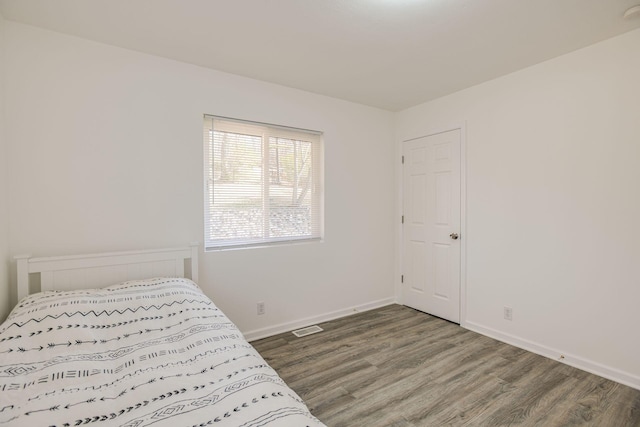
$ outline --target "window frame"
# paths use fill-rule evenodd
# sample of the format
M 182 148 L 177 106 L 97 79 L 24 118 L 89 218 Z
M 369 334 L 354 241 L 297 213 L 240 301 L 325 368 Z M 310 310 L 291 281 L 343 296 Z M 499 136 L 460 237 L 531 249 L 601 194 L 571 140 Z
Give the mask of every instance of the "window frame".
M 207 120 L 211 120 L 210 135 L 204 132 L 204 229 L 204 251 L 230 250 L 246 248 L 266 247 L 276 245 L 323 241 L 324 235 L 324 144 L 322 132 L 252 121 L 205 114 L 203 119 L 205 130 L 207 126 Z M 261 163 L 262 173 L 261 186 L 263 223 L 262 228 L 262 237 L 253 239 L 247 238 L 216 239 L 207 234 L 213 220 L 210 208 L 214 206 L 212 200 L 214 194 L 215 174 L 213 152 L 213 134 L 216 131 L 261 137 Z M 270 236 L 270 212 L 272 205 L 268 202 L 270 190 L 273 185 L 270 181 L 270 138 L 275 138 L 309 142 L 311 146 L 312 166 L 311 191 L 311 235 L 305 235 L 277 237 Z

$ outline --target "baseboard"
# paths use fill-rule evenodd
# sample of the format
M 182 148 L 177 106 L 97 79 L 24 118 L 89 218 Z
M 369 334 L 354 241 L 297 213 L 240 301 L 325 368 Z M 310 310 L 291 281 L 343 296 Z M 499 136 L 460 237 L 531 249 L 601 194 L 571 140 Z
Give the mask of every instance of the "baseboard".
M 470 330 L 506 343 L 577 368 L 631 387 L 640 390 L 640 377 L 617 369 L 570 354 L 560 350 L 549 347 L 486 327 L 470 321 L 465 321 L 464 327 Z
M 367 311 L 396 303 L 396 298 L 388 298 L 331 312 L 294 321 L 280 324 L 243 333 L 247 341 L 253 341 L 297 329 L 351 315 Z

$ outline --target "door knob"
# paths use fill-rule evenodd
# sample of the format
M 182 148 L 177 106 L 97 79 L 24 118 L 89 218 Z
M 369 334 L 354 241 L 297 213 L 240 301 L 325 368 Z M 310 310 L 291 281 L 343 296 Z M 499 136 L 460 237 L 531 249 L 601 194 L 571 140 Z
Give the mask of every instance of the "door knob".
M 450 235 L 451 239 L 456 240 L 460 237 L 459 236 L 457 233 L 451 233 Z

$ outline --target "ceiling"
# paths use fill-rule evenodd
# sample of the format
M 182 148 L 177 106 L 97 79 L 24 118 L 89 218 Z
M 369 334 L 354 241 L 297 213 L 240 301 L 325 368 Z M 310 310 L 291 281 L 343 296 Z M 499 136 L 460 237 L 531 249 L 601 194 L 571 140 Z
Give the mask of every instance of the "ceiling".
M 121 47 L 393 111 L 401 110 L 555 57 L 640 27 L 640 17 L 625 20 L 622 16 L 629 7 L 639 4 L 639 0 L 94 0 L 0 0 L 0 11 L 4 18 Z

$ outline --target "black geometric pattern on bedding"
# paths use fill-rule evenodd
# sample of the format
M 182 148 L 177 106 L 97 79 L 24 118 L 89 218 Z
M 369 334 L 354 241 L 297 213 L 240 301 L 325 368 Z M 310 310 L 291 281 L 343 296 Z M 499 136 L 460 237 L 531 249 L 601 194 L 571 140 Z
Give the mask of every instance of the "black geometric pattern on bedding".
M 0 327 L 0 426 L 27 425 L 68 426 L 90 424 L 132 426 L 218 425 L 223 426 L 323 426 L 308 411 L 304 403 L 279 377 L 245 339 L 235 325 L 189 279 L 157 279 L 134 281 L 98 290 L 61 292 L 53 291 L 26 297 Z

